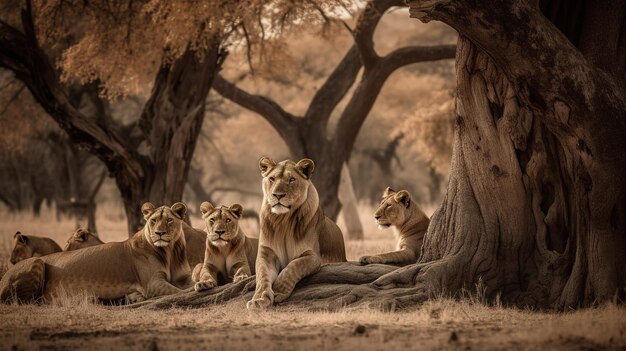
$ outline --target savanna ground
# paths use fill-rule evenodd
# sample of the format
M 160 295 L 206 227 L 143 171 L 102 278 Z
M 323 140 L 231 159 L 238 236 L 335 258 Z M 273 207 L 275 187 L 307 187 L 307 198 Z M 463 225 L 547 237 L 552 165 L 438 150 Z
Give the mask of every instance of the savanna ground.
M 0 305 L 0 350 L 26 350 L 41 349 L 54 350 L 77 349 L 103 350 L 134 349 L 162 350 L 167 349 L 262 350 L 305 349 L 320 350 L 409 349 L 529 349 L 626 350 L 626 308 L 613 304 L 604 305 L 594 309 L 562 313 L 530 311 L 485 304 L 478 288 L 460 299 L 438 298 L 410 310 L 390 313 L 360 307 L 331 312 L 310 311 L 305 307 L 279 307 L 263 312 L 246 311 L 244 298 L 226 304 L 198 309 L 174 309 L 163 311 L 125 309 L 95 305 L 85 296 L 67 298 L 48 306 L 34 306 Z M 20 229 L 23 233 L 50 236 L 62 245 L 74 228 L 75 222 L 67 219 L 58 220 L 51 214 L 36 218 L 30 215 L 5 213 L 0 213 L 0 257 L 2 272 L 6 269 L 14 232 Z M 348 260 L 354 260 L 363 254 L 393 249 L 394 243 L 392 232 L 377 230 L 370 218 L 372 209 L 363 205 L 360 210 L 365 229 L 365 242 L 347 242 Z M 98 218 L 100 237 L 105 241 L 123 240 L 126 224 L 122 213 L 115 212 L 105 215 L 99 211 Z M 249 236 L 257 231 L 255 221 L 247 221 L 242 224 Z M 192 217 L 192 225 L 200 226 L 200 219 Z M 37 227 L 46 227 L 44 232 Z

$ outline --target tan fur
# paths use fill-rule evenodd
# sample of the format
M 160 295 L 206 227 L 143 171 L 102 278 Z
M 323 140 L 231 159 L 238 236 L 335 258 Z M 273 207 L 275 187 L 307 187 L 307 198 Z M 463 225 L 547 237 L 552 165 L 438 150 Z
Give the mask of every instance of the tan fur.
M 263 190 L 264 196 L 260 213 L 260 229 L 259 250 L 256 262 L 256 290 L 252 299 L 247 303 L 248 308 L 265 308 L 276 302 L 281 302 L 290 296 L 296 284 L 303 278 L 319 270 L 322 262 L 335 262 L 346 261 L 344 243 L 341 231 L 335 223 L 325 216 L 319 205 L 318 193 L 310 179 L 315 168 L 312 160 L 304 159 L 296 163 L 286 160 L 277 164 L 269 158 L 264 158 L 259 161 L 263 180 Z
M 85 292 L 98 298 L 114 300 L 126 297 L 132 302 L 158 296 L 172 294 L 191 286 L 190 268 L 185 256 L 186 244 L 182 226 L 186 210 L 185 205 L 181 203 L 157 208 L 149 202 L 141 206 L 147 225 L 130 239 L 123 242 L 112 242 L 72 251 L 61 252 L 38 258 L 31 258 L 18 263 L 5 274 L 0 282 L 0 295 L 5 301 L 15 299 L 23 301 L 24 297 L 19 292 L 38 291 L 45 301 L 49 301 L 60 293 L 74 295 Z M 46 268 L 42 271 L 32 268 L 42 264 Z
M 14 243 L 11 255 L 10 262 L 14 264 L 31 257 L 39 257 L 51 254 L 56 252 L 60 252 L 61 250 L 60 246 L 53 240 L 49 238 L 30 235 L 25 235 L 17 231 L 14 237 Z
M 364 256 L 359 259 L 361 264 L 367 264 L 376 263 L 406 265 L 417 262 L 420 255 L 424 236 L 429 226 L 429 219 L 411 199 L 410 194 L 405 189 L 397 192 L 388 187 L 383 194 L 383 198 L 380 205 L 374 214 L 377 224 L 382 228 L 394 227 L 398 240 L 397 251 L 370 256 Z
M 203 263 L 205 255 L 205 244 L 207 235 L 205 231 L 191 227 L 187 223 L 183 223 L 183 231 L 185 236 L 186 246 L 186 254 L 190 267 L 194 267 L 199 264 Z
M 67 241 L 66 245 L 62 251 L 71 251 L 87 247 L 99 245 L 104 244 L 99 238 L 85 229 L 79 228 L 73 233 Z
M 191 277 L 196 283 L 194 287 L 196 291 L 208 290 L 216 286 L 225 284 L 229 282 L 238 282 L 245 279 L 255 273 L 254 268 L 258 247 L 258 239 L 248 238 L 239 227 L 238 223 L 243 211 L 241 205 L 235 204 L 229 207 L 224 206 L 217 208 L 207 202 L 203 202 L 200 207 L 206 227 L 207 236 L 204 262 L 195 266 Z

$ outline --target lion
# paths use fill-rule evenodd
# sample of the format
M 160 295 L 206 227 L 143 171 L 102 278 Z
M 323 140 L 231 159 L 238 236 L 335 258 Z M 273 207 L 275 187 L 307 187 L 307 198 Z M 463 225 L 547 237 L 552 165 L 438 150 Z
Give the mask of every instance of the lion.
M 18 231 L 14 235 L 14 244 L 10 259 L 11 264 L 15 264 L 30 257 L 39 257 L 62 251 L 60 246 L 53 240 L 49 238 L 30 235 L 25 235 Z
M 303 278 L 318 271 L 323 262 L 346 262 L 345 248 L 342 233 L 338 226 L 324 214 L 319 204 L 319 197 L 316 189 L 311 180 L 315 165 L 311 159 L 303 159 L 296 163 L 286 160 L 277 164 L 269 158 L 265 157 L 260 160 L 259 165 L 263 179 L 262 186 L 264 195 L 260 212 L 260 233 L 258 254 L 256 262 L 256 290 L 254 296 L 247 304 L 248 308 L 266 308 L 274 303 L 283 301 L 290 296 L 296 284 Z
M 223 206 L 217 208 L 208 202 L 203 202 L 200 207 L 201 212 L 206 225 L 207 238 L 206 243 L 206 252 L 203 264 L 196 265 L 192 274 L 192 278 L 196 283 L 194 287 L 196 291 L 202 291 L 231 282 L 238 282 L 245 279 L 254 274 L 254 270 L 258 247 L 258 239 L 247 237 L 238 224 L 243 212 L 242 205 L 234 204 L 229 207 Z
M 61 294 L 75 295 L 81 293 L 86 293 L 102 300 L 117 300 L 125 298 L 131 303 L 154 297 L 173 294 L 192 286 L 191 273 L 186 257 L 186 244 L 182 226 L 187 210 L 183 203 L 175 203 L 170 207 L 166 206 L 156 207 L 147 201 L 141 208 L 146 222 L 144 229 L 124 242 L 110 242 L 73 251 L 64 251 L 41 257 L 28 259 L 20 262 L 7 271 L 0 281 L 0 300 L 5 302 L 15 300 L 22 302 L 29 302 L 43 298 L 43 302 L 49 302 Z
M 104 244 L 99 238 L 87 230 L 83 228 L 78 228 L 70 237 L 67 241 L 63 251 L 71 251 L 83 248 L 88 247 Z
M 381 229 L 385 229 L 393 226 L 395 230 L 398 241 L 396 251 L 369 256 L 364 256 L 359 259 L 360 264 L 370 264 L 375 263 L 405 265 L 417 262 L 420 255 L 424 236 L 428 228 L 430 220 L 415 203 L 411 201 L 411 197 L 408 191 L 404 190 L 396 192 L 388 186 L 383 194 L 383 198 L 379 206 L 374 215 L 376 222 Z

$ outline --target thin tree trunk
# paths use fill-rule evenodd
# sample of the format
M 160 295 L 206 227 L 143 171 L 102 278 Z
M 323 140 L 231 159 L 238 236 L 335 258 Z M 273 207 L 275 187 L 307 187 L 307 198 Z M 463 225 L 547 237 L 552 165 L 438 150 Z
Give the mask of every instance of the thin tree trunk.
M 363 229 L 360 219 L 357 207 L 357 201 L 353 186 L 349 169 L 345 162 L 342 168 L 341 179 L 339 187 L 338 197 L 342 205 L 342 211 L 341 213 L 345 223 L 347 231 L 345 234 L 346 239 L 351 240 L 363 240 L 364 236 Z

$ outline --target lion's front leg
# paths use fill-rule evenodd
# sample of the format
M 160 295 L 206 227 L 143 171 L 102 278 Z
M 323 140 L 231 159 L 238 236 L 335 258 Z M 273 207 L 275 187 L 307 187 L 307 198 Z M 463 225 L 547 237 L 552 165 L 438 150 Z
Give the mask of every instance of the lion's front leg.
M 273 288 L 275 295 L 274 301 L 278 303 L 283 301 L 290 296 L 296 284 L 303 278 L 318 271 L 321 266 L 321 258 L 312 249 L 304 252 L 301 256 L 293 260 L 282 270 L 273 284 Z
M 146 289 L 146 298 L 151 298 L 161 296 L 174 294 L 182 291 L 182 290 L 173 285 L 164 278 L 166 277 L 158 275 L 152 278 L 148 283 Z
M 235 263 L 231 268 L 229 273 L 233 278 L 233 282 L 236 283 L 246 279 L 251 276 L 251 271 L 246 257 L 243 257 L 243 259 Z
M 377 263 L 384 264 L 411 264 L 416 262 L 417 258 L 413 250 L 407 249 L 397 251 L 380 254 L 371 256 L 364 256 L 359 258 L 359 262 L 364 265 Z
M 256 263 L 256 289 L 253 297 L 247 304 L 248 309 L 266 308 L 272 305 L 274 301 L 274 293 L 272 289 L 272 285 L 278 274 L 277 262 L 278 258 L 272 249 L 266 246 L 260 245 Z
M 218 273 L 218 269 L 213 264 L 209 263 L 205 263 L 200 272 L 196 283 L 194 289 L 199 292 L 210 289 L 218 285 L 218 278 L 217 280 Z

